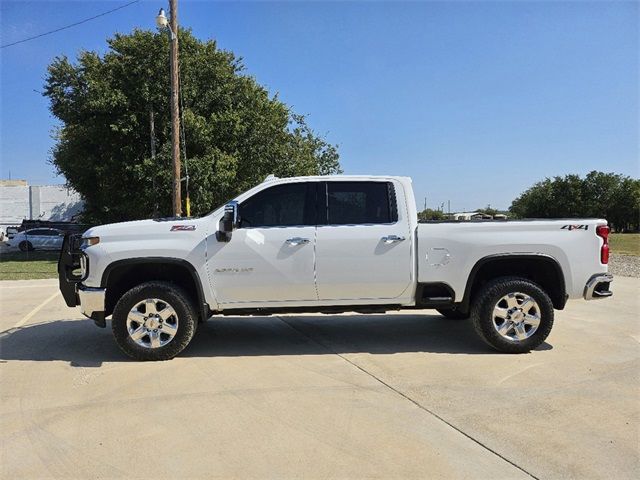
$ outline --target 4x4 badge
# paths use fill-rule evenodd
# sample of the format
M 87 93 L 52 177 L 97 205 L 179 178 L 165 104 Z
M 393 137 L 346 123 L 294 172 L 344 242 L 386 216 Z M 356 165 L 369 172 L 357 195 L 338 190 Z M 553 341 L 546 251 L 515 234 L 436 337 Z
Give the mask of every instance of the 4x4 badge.
M 560 228 L 562 229 L 566 229 L 570 231 L 575 230 L 588 230 L 589 225 L 583 224 L 581 225 L 565 225 Z

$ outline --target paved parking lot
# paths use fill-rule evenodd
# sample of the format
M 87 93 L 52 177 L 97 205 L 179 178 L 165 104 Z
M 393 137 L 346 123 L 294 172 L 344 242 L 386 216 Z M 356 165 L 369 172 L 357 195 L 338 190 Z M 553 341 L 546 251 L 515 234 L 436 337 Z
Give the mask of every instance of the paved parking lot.
M 575 301 L 556 316 L 556 325 L 546 344 L 531 354 L 514 356 L 492 353 L 475 336 L 468 322 L 447 320 L 430 311 L 379 315 L 315 315 L 213 319 L 201 326 L 193 343 L 181 356 L 169 362 L 138 363 L 127 360 L 115 346 L 109 329 L 99 329 L 63 304 L 54 280 L 0 282 L 0 376 L 1 384 L 0 461 L 2 478 L 511 478 L 633 478 L 639 470 L 640 356 L 639 279 L 617 277 L 614 283 L 615 298 L 596 302 Z

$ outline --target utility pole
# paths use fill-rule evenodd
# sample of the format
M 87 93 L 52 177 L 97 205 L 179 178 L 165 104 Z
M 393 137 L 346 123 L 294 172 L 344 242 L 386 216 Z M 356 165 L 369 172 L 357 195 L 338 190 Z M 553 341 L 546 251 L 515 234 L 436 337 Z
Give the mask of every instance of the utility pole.
M 172 126 L 171 130 L 172 144 L 173 175 L 172 196 L 173 212 L 174 216 L 181 216 L 182 212 L 181 191 L 181 176 L 180 143 L 179 88 L 178 35 L 177 4 L 177 0 L 169 0 L 170 12 L 171 50 L 170 56 L 171 60 L 171 114 Z
M 172 204 L 174 216 L 181 216 L 182 212 L 181 201 L 181 172 L 180 149 L 180 141 L 179 80 L 178 39 L 177 0 L 169 0 L 170 8 L 170 18 L 168 20 L 162 7 L 156 17 L 156 24 L 160 30 L 168 30 L 170 34 L 170 57 L 171 95 L 170 99 L 171 111 L 172 168 Z
M 149 111 L 150 125 L 150 144 L 151 156 L 155 166 L 156 154 L 156 145 L 155 128 L 154 111 L 151 106 Z M 154 210 L 153 215 L 156 219 L 158 215 L 158 205 L 156 191 L 156 179 L 155 172 L 153 172 L 152 183 L 152 187 L 154 195 Z
M 156 153 L 155 136 L 155 130 L 154 111 L 151 107 L 149 111 L 150 129 L 150 147 L 151 157 L 155 160 Z

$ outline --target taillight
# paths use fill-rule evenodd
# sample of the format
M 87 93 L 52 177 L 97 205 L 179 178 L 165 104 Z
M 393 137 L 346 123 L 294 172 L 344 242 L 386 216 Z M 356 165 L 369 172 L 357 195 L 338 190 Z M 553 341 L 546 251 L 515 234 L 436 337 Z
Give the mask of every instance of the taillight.
M 600 225 L 596 227 L 596 234 L 603 239 L 603 244 L 601 248 L 600 255 L 600 259 L 602 264 L 607 264 L 609 259 L 610 248 L 609 247 L 608 238 L 610 230 L 608 226 L 604 225 Z

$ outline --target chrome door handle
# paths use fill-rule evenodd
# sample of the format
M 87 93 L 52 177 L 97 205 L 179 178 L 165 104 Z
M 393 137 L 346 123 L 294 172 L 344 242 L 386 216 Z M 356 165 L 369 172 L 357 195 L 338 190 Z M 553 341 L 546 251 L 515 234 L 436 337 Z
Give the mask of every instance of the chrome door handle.
M 293 237 L 295 238 L 291 238 L 287 239 L 285 243 L 289 244 L 290 245 L 295 246 L 309 243 L 310 241 L 309 239 L 305 238 L 297 237 Z
M 401 242 L 405 240 L 405 237 L 401 236 L 393 235 L 387 235 L 389 236 L 385 236 L 381 239 L 384 243 L 389 244 Z

